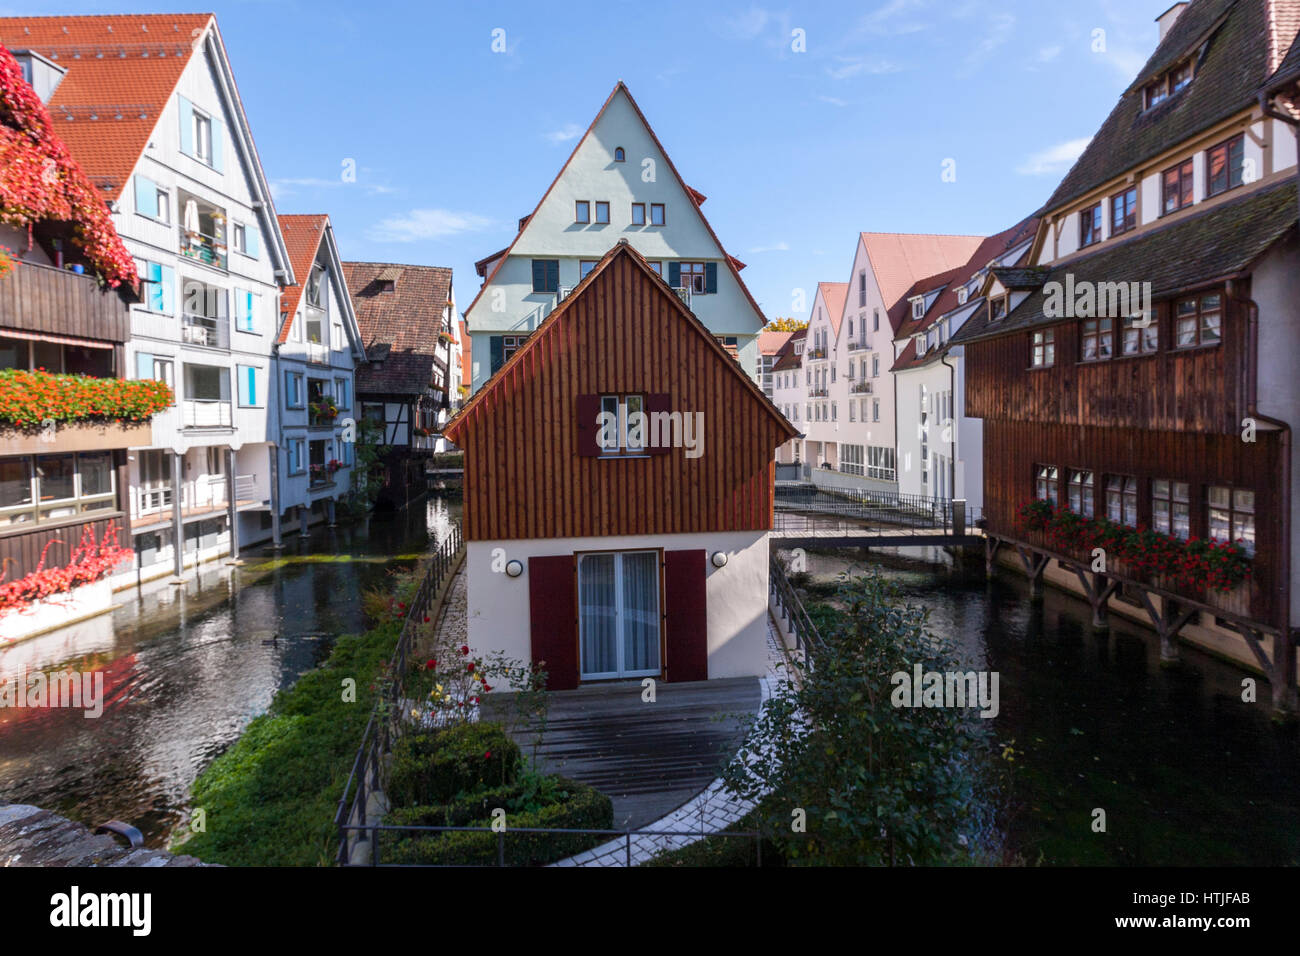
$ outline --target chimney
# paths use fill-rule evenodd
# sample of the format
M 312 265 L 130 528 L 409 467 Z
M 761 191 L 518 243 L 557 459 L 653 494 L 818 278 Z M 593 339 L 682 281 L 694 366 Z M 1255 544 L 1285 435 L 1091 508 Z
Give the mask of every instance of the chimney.
M 1189 4 L 1185 1 L 1176 3 L 1155 19 L 1159 26 L 1159 41 L 1162 42 L 1168 34 L 1176 21 Z

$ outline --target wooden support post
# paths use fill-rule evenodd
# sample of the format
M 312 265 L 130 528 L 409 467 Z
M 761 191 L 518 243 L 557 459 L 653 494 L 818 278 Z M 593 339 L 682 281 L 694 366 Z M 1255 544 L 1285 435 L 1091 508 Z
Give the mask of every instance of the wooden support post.
M 1297 691 L 1295 677 L 1295 634 L 1290 635 L 1290 653 L 1287 652 L 1287 637 L 1269 632 L 1273 649 L 1272 660 L 1264 650 L 1263 639 L 1266 632 L 1261 629 L 1234 622 L 1227 622 L 1227 626 L 1242 636 L 1255 659 L 1270 681 L 1274 711 L 1277 715 L 1294 716 L 1300 707 L 1297 702 Z
M 1001 545 L 1001 541 L 998 537 L 991 536 L 986 536 L 984 544 L 985 558 L 985 567 L 986 577 L 992 577 L 996 557 Z
M 1143 587 L 1139 592 L 1139 596 L 1156 630 L 1160 640 L 1162 666 L 1173 666 L 1179 663 L 1179 654 L 1176 642 L 1177 635 L 1196 612 L 1196 608 L 1191 605 L 1182 607 L 1172 600 L 1166 599 L 1163 605 L 1163 614 L 1157 612 L 1147 590 Z
M 1016 549 L 1030 579 L 1030 595 L 1032 600 L 1041 600 L 1043 593 L 1042 577 L 1051 557 L 1047 555 L 1038 555 L 1030 549 L 1017 544 Z

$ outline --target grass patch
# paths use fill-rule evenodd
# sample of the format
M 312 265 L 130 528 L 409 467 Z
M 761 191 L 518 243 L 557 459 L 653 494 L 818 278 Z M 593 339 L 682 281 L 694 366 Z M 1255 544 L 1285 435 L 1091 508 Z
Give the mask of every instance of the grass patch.
M 330 864 L 335 848 L 334 814 L 376 697 L 375 685 L 392 655 L 403 624 L 396 615 L 388 615 L 363 634 L 340 637 L 326 661 L 275 696 L 267 713 L 252 720 L 242 736 L 198 777 L 192 788 L 191 807 L 205 811 L 205 831 L 181 836 L 172 848 L 209 862 L 235 866 L 298 866 Z M 394 600 L 408 601 L 417 586 L 418 575 L 408 572 L 397 575 Z M 355 680 L 355 701 L 344 701 L 344 680 Z
M 734 868 L 755 867 L 759 864 L 755 839 L 732 837 L 708 836 L 680 849 L 660 854 L 642 865 L 653 867 L 717 867 Z M 762 841 L 762 866 L 785 866 L 786 862 L 777 845 L 764 837 Z M 754 810 L 726 829 L 733 832 L 759 830 L 762 822 L 759 811 Z

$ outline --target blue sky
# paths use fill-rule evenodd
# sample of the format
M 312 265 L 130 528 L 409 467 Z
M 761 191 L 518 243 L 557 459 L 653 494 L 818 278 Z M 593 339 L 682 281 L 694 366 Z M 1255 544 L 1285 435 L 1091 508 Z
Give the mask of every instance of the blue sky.
M 529 214 L 618 79 L 624 79 L 686 181 L 710 197 L 703 208 L 727 250 L 749 264 L 742 276 L 768 316 L 792 314 L 792 290 L 847 279 L 857 231 L 989 234 L 1009 226 L 1040 206 L 1156 45 L 1156 18 L 1172 0 L 879 0 L 775 6 L 690 2 L 447 3 L 406 0 L 220 0 L 197 8 L 216 12 L 279 212 L 331 214 L 345 258 L 453 266 L 457 304 L 465 309 L 480 285 L 472 262 L 510 242 L 519 216 Z M 31 3 L 0 3 L 6 14 L 176 12 L 177 2 L 71 0 Z M 493 30 L 504 30 L 505 52 L 493 52 Z M 354 160 L 357 182 L 344 183 L 341 171 Z M 945 160 L 954 160 L 955 183 L 942 180 Z M 803 30 L 805 50 L 794 50 L 794 30 Z

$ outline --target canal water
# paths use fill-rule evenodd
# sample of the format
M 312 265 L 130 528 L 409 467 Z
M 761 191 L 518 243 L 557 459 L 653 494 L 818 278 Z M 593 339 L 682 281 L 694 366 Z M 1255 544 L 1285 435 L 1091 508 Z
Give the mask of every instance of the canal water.
M 460 503 L 431 498 L 404 513 L 374 516 L 330 529 L 317 525 L 306 538 L 286 533 L 284 550 L 245 549 L 239 568 L 213 561 L 181 588 L 159 582 L 114 595 L 120 605 L 112 613 L 0 650 L 0 681 L 39 671 L 103 672 L 105 705 L 98 719 L 70 709 L 0 709 L 0 802 L 30 803 L 91 825 L 116 818 L 140 827 L 150 847 L 162 846 L 185 814 L 188 789 L 200 771 L 237 738 L 250 720 L 266 710 L 273 696 L 327 656 L 336 636 L 365 629 L 360 595 L 369 587 L 383 587 L 393 570 L 408 566 L 443 539 L 460 515 Z
M 1089 604 L 1049 587 L 1040 602 L 1031 601 L 1027 580 L 1004 568 L 986 582 L 981 561 L 958 569 L 941 550 L 916 548 L 861 560 L 833 555 L 807 555 L 812 580 L 824 583 L 873 567 L 899 587 L 903 600 L 930 609 L 930 630 L 953 641 L 966 667 L 999 672 L 1000 714 L 987 722 L 998 745 L 988 760 L 989 778 L 997 782 L 986 799 L 1006 809 L 1001 835 L 1006 859 L 1036 865 L 1300 865 L 1300 740 L 1295 730 L 1277 727 L 1270 719 L 1270 689 L 1260 678 L 1256 704 L 1242 701 L 1243 670 L 1184 645 L 1181 668 L 1162 669 L 1156 635 L 1112 613 L 1110 634 L 1091 632 Z M 1093 832 L 1097 809 L 1105 811 L 1105 832 Z M 1011 762 L 1002 758 L 1003 747 L 1011 746 Z

